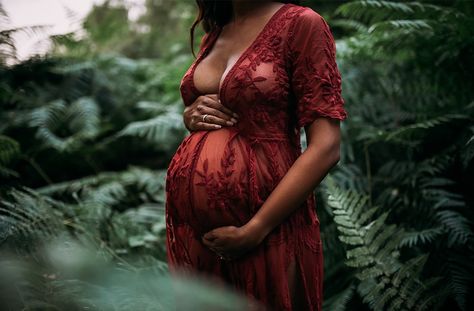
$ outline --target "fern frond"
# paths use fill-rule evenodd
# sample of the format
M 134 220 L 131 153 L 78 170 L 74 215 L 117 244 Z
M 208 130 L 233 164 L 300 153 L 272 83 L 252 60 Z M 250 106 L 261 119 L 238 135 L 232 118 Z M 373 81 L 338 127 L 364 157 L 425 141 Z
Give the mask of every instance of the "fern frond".
M 334 27 L 339 27 L 350 30 L 354 30 L 357 32 L 365 33 L 368 32 L 368 27 L 364 24 L 355 20 L 339 18 L 340 19 L 335 19 L 331 21 L 331 26 Z M 340 50 L 339 48 L 338 51 Z
M 411 298 L 408 302 L 408 306 L 416 310 L 432 310 L 435 305 L 440 305 L 446 297 L 447 292 L 445 290 L 437 291 L 436 288 L 440 283 L 443 279 L 440 277 L 433 277 L 426 280 L 423 284 L 419 283 L 417 287 L 412 293 Z
M 60 214 L 50 207 L 50 203 L 28 188 L 25 188 L 21 190 L 11 189 L 8 194 L 11 200 L 0 199 L 0 235 L 2 239 L 1 243 L 10 238 L 21 244 L 23 240 L 38 241 L 45 241 L 55 236 L 62 231 L 63 225 L 61 222 Z M 26 247 L 35 246 L 34 243 L 27 243 Z
M 14 171 L 7 167 L 13 160 L 19 156 L 20 152 L 20 147 L 19 143 L 15 140 L 9 137 L 4 135 L 0 135 L 0 176 L 8 177 L 11 176 L 18 176 L 18 173 Z
M 459 120 L 466 120 L 467 116 L 456 114 L 448 114 L 432 118 L 432 119 L 411 124 L 404 126 L 392 131 L 385 131 L 378 129 L 372 133 L 368 132 L 359 138 L 366 140 L 369 143 L 384 141 L 385 142 L 394 142 L 410 146 L 414 146 L 418 144 L 416 140 L 417 135 L 422 135 L 428 133 L 432 129 L 443 124 Z
M 73 133 L 77 133 L 77 136 L 82 139 L 94 138 L 99 132 L 100 116 L 100 111 L 98 106 L 93 98 L 87 97 L 82 97 L 75 101 L 70 105 L 68 109 L 67 120 L 69 124 L 70 128 Z
M 433 228 L 426 229 L 419 231 L 413 231 L 405 232 L 404 237 L 400 243 L 400 247 L 405 247 L 403 246 L 411 247 L 422 244 L 430 243 L 435 241 L 444 231 L 442 227 L 437 227 Z
M 403 309 L 409 302 L 415 302 L 420 305 L 420 310 L 425 310 L 434 304 L 434 300 L 429 300 L 428 293 L 434 286 L 429 279 L 426 284 L 420 280 L 421 271 L 428 257 L 426 254 L 411 259 L 404 263 L 399 262 L 400 253 L 398 249 L 406 235 L 403 229 L 394 224 L 387 225 L 388 210 L 374 218 L 377 207 L 368 208 L 366 204 L 367 195 L 357 194 L 350 190 L 343 190 L 336 186 L 331 176 L 324 184 L 325 190 L 328 194 L 328 204 L 333 211 L 333 217 L 338 229 L 341 241 L 348 246 L 346 253 L 346 265 L 356 269 L 356 276 L 360 281 L 358 289 L 364 301 L 374 310 L 396 310 Z
M 434 20 L 441 18 L 460 18 L 464 16 L 463 13 L 455 9 L 443 6 L 440 6 L 433 4 L 414 1 L 408 2 L 389 1 L 369 0 L 362 0 L 360 1 L 353 1 L 340 5 L 336 11 L 336 13 L 351 19 L 361 20 L 368 23 L 375 23 L 381 21 L 385 21 L 400 18 L 406 18 L 414 16 L 421 16 L 431 18 Z
M 409 33 L 411 34 L 415 32 L 420 33 L 426 34 L 428 31 L 428 35 L 433 34 L 433 28 L 430 24 L 431 20 L 392 20 L 388 21 L 384 21 L 372 24 L 368 29 L 368 33 L 385 32 L 391 30 L 401 30 L 405 34 Z
M 102 172 L 96 175 L 84 177 L 79 179 L 66 181 L 53 184 L 42 187 L 36 189 L 37 192 L 44 195 L 52 196 L 57 195 L 72 194 L 76 194 L 81 191 L 87 189 L 92 188 L 113 180 L 119 178 L 119 174 L 116 172 Z
M 182 136 L 184 129 L 182 118 L 182 114 L 174 108 L 170 108 L 164 113 L 152 119 L 142 121 L 138 121 L 130 123 L 126 127 L 116 134 L 116 137 L 129 136 L 143 138 L 150 142 L 165 147 L 174 145 L 169 143 L 170 137 Z
M 324 303 L 323 309 L 328 310 L 340 311 L 344 311 L 347 310 L 347 307 L 350 301 L 353 297 L 355 292 L 355 287 L 356 287 L 354 283 L 351 283 L 349 286 L 339 293 L 335 295 L 331 296 L 331 298 L 324 301 L 323 305 Z
M 127 193 L 125 187 L 122 183 L 118 182 L 111 182 L 100 186 L 86 195 L 84 199 L 83 198 L 84 202 L 97 203 L 102 204 L 105 206 L 110 206 L 114 205 L 118 203 L 126 197 Z
M 469 296 L 472 291 L 472 283 L 474 280 L 474 259 L 471 252 L 471 255 L 466 256 L 465 252 L 463 249 L 461 252 L 457 251 L 451 251 L 446 254 L 447 259 L 442 269 L 445 273 L 447 281 L 447 288 L 457 303 L 461 310 L 469 310 L 468 306 Z
M 337 8 L 336 13 L 348 18 L 367 21 L 369 22 L 379 20 L 386 20 L 392 17 L 397 13 L 401 13 L 405 15 L 414 13 L 414 9 L 409 4 L 391 1 L 365 0 L 359 1 L 352 1 L 341 5 Z
M 38 108 L 32 111 L 29 125 L 37 129 L 36 135 L 47 147 L 51 147 L 61 152 L 69 151 L 79 147 L 86 141 L 95 137 L 99 131 L 99 108 L 93 99 L 84 97 L 69 105 L 63 100 L 56 100 L 43 107 Z
M 440 223 L 445 227 L 448 233 L 448 245 L 451 246 L 455 244 L 465 244 L 468 240 L 473 238 L 473 233 L 471 228 L 472 222 L 463 215 L 456 211 L 452 210 L 443 210 L 436 213 L 436 214 Z
M 19 143 L 15 140 L 9 137 L 4 135 L 0 135 L 0 165 L 8 165 L 20 152 L 20 147 Z

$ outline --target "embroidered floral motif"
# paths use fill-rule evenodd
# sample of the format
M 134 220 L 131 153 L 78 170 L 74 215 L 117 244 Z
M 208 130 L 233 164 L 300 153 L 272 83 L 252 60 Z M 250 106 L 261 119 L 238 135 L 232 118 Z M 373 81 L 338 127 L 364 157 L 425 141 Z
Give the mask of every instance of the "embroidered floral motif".
M 282 41 L 282 37 L 277 35 L 273 35 L 270 39 L 270 45 L 273 47 L 278 47 Z
M 195 186 L 201 186 L 205 187 L 207 194 L 207 206 L 211 209 L 217 209 L 226 210 L 234 216 L 237 221 L 242 221 L 242 216 L 235 214 L 235 210 L 233 208 L 233 204 L 245 197 L 245 180 L 238 183 L 233 182 L 231 179 L 235 170 L 233 167 L 235 160 L 235 151 L 233 147 L 230 147 L 230 142 L 227 149 L 226 147 L 221 163 L 223 170 L 221 171 L 217 171 L 217 176 L 212 172 L 209 171 L 209 162 L 207 158 L 203 161 L 203 171 L 195 170 L 195 173 L 199 176 L 201 181 L 195 183 Z M 239 224 L 243 225 L 244 223 Z

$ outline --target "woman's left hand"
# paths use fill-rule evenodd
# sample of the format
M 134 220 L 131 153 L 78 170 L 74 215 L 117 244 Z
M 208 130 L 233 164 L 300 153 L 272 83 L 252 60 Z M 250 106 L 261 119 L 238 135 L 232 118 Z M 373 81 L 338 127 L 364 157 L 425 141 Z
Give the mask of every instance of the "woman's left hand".
M 225 226 L 216 228 L 208 232 L 202 236 L 202 242 L 208 247 L 222 257 L 227 260 L 235 259 L 243 255 L 261 243 L 267 234 L 263 230 L 253 227 L 251 227 L 247 224 L 241 227 L 231 226 Z

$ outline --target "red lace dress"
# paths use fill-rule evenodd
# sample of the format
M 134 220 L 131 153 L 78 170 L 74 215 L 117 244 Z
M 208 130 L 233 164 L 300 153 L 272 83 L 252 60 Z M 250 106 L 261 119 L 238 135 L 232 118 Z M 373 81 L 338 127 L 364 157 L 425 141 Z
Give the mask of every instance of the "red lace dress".
M 323 254 L 314 193 L 293 213 L 270 233 L 260 245 L 243 257 L 233 261 L 223 261 L 201 242 L 201 235 L 217 227 L 229 225 L 242 226 L 253 216 L 301 153 L 300 129 L 321 116 L 343 120 L 347 115 L 341 95 L 341 79 L 335 60 L 335 44 L 329 27 L 325 20 L 311 8 L 294 4 L 285 4 L 276 11 L 253 42 L 241 55 L 224 78 L 219 89 L 220 102 L 239 114 L 239 121 L 234 125 L 215 130 L 193 132 L 186 136 L 170 162 L 166 178 L 166 213 L 168 262 L 171 271 L 194 271 L 229 285 L 265 305 L 271 310 L 320 310 L 323 297 Z M 191 105 L 200 94 L 193 82 L 193 73 L 197 65 L 210 51 L 220 32 L 218 28 L 204 36 L 196 59 L 185 74 L 181 82 L 180 90 L 185 105 Z M 292 307 L 292 295 L 298 296 L 300 307 Z

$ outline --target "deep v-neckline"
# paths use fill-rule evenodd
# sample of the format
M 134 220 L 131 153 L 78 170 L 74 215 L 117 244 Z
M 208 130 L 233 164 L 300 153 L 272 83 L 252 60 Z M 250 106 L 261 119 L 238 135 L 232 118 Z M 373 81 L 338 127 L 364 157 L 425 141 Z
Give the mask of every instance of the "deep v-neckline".
M 238 68 L 247 55 L 254 47 L 263 37 L 270 28 L 271 24 L 284 12 L 286 8 L 290 6 L 290 3 L 286 3 L 276 10 L 265 24 L 249 46 L 243 51 L 234 63 L 229 70 L 225 69 L 222 75 L 219 80 L 218 92 L 219 98 L 222 104 L 224 101 L 224 92 L 226 85 L 236 68 Z M 218 38 L 223 28 L 218 26 L 214 32 L 214 34 L 211 33 L 209 41 L 202 50 L 202 51 L 197 57 L 192 66 L 190 74 L 190 82 L 191 88 L 194 93 L 198 95 L 202 95 L 206 94 L 196 88 L 194 81 L 194 73 L 196 68 L 203 59 L 209 54 Z

